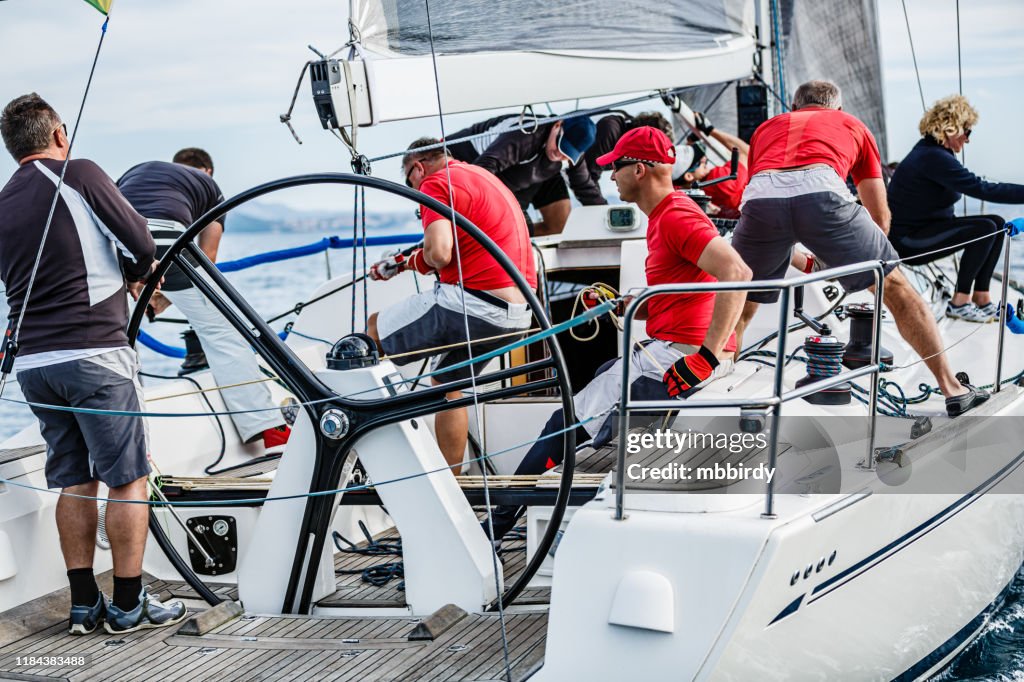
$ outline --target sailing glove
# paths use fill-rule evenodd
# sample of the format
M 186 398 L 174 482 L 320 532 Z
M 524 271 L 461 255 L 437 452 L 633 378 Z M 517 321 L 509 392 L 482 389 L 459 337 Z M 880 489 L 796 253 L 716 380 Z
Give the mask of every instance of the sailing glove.
M 706 347 L 702 345 L 696 353 L 683 356 L 678 360 L 665 372 L 663 379 L 670 397 L 675 397 L 693 388 L 710 377 L 719 365 L 717 357 Z
M 710 135 L 714 129 L 714 127 L 703 113 L 699 112 L 694 112 L 694 116 L 695 126 L 705 135 Z
M 1017 316 L 1012 304 L 1006 303 L 1006 326 L 1013 334 L 1024 334 L 1024 320 Z
M 369 275 L 372 280 L 379 281 L 385 281 L 404 271 L 407 267 L 407 261 L 405 256 L 400 251 L 388 254 L 381 260 L 370 266 Z
M 1006 223 L 1005 228 L 1009 237 L 1015 237 L 1024 232 L 1024 217 L 1018 217 Z

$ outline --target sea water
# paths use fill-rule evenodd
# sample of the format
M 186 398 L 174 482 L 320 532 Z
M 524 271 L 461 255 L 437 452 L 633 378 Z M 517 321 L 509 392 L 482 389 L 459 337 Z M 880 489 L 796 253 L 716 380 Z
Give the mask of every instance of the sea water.
M 1015 578 L 1004 603 L 993 616 L 984 633 L 936 679 L 946 682 L 956 680 L 999 681 L 1024 680 L 1024 569 Z M 292 260 L 260 266 L 228 274 L 228 278 L 260 315 L 266 318 L 288 310 L 311 294 L 312 290 L 329 277 L 352 270 L 352 249 L 340 249 Z M 232 233 L 228 230 L 223 238 L 219 255 L 221 261 L 232 260 L 267 251 L 291 248 L 317 241 L 325 235 L 306 233 Z M 32 423 L 34 418 L 26 406 L 0 399 L 0 442 Z M 181 360 L 166 357 L 140 346 L 140 356 L 144 371 L 157 374 L 174 375 Z M 144 323 L 143 330 L 168 344 L 180 347 L 184 345 L 179 336 L 182 329 L 177 325 Z M 22 400 L 17 383 L 12 381 L 6 386 L 2 399 Z M 1024 273 L 1024 256 L 1014 260 L 1013 275 L 1019 279 Z M 6 318 L 8 310 L 4 300 L 0 295 L 0 319 Z M 371 262 L 383 249 L 369 248 L 367 255 Z M 356 252 L 357 270 L 362 268 L 362 253 Z M 274 324 L 274 329 L 281 329 L 292 316 Z M 178 317 L 173 306 L 164 314 L 168 317 Z M 337 234 L 342 237 L 350 235 L 350 228 L 340 230 Z

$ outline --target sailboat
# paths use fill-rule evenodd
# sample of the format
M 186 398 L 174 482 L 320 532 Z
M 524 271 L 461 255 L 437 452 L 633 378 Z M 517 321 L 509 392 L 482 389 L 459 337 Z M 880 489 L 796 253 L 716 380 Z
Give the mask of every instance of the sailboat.
M 563 467 L 524 483 L 509 476 L 553 409 L 572 413 L 572 395 L 602 361 L 630 351 L 643 332 L 627 311 L 622 328 L 599 322 L 593 340 L 579 341 L 561 332 L 594 320 L 573 315 L 573 301 L 581 286 L 598 280 L 643 297 L 684 292 L 688 287 L 647 288 L 644 279 L 646 218 L 632 206 L 575 208 L 562 234 L 535 241 L 545 287 L 534 293 L 491 242 L 460 216 L 457 224 L 508 269 L 536 313 L 537 331 L 527 344 L 503 349 L 467 388 L 475 449 L 467 455 L 470 477 L 452 477 L 431 434 L 431 414 L 451 406 L 441 390 L 415 385 L 419 367 L 399 368 L 362 340 L 349 290 L 361 273 L 345 273 L 314 288 L 283 342 L 193 244 L 202 217 L 167 254 L 232 322 L 274 374 L 273 393 L 295 416 L 293 435 L 282 457 L 257 457 L 229 431 L 221 448 L 215 413 L 225 410 L 209 372 L 193 375 L 203 392 L 183 380 L 147 387 L 147 410 L 156 414 L 149 419 L 157 480 L 145 568 L 154 590 L 185 597 L 198 614 L 179 629 L 88 641 L 63 636 L 62 568 L 52 511 L 57 497 L 44 491 L 45 446 L 31 427 L 0 448 L 0 655 L 0 673 L 26 673 L 7 654 L 86 651 L 108 679 L 127 678 L 144 659 L 168 679 L 290 677 L 317 679 L 919 679 L 939 671 L 983 629 L 1024 559 L 1021 437 L 1013 425 L 1024 412 L 1023 359 L 1004 352 L 1004 327 L 945 320 L 940 325 L 952 365 L 993 383 L 994 397 L 967 417 L 945 421 L 941 396 L 917 388 L 931 378 L 882 310 L 880 294 L 844 294 L 831 270 L 762 284 L 782 290 L 781 303 L 763 307 L 746 334 L 752 342 L 734 371 L 683 402 L 650 406 L 624 394 L 620 412 L 662 411 L 657 426 L 675 440 L 632 451 L 652 430 L 649 421 L 620 420 L 619 439 L 601 448 L 578 444 L 568 429 Z M 443 114 L 649 91 L 702 108 L 728 84 L 752 78 L 762 99 L 735 95 L 741 118 L 785 95 L 785 78 L 829 74 L 848 92 L 846 108 L 871 124 L 881 139 L 881 103 L 873 3 L 850 3 L 817 26 L 858 25 L 856 46 L 808 32 L 821 8 L 803 3 L 733 0 L 665 3 L 428 3 L 352 0 L 348 54 L 311 62 L 312 100 L 324 126 L 343 135 L 358 169 L 368 170 L 358 144 L 360 128 Z M 229 199 L 216 214 L 281 189 L 310 184 L 343 184 L 444 210 L 413 190 L 371 175 L 323 173 L 270 182 Z M 479 523 L 487 504 L 526 504 L 525 528 L 497 557 Z M 772 472 L 772 477 L 716 477 L 664 486 L 628 472 L 673 465 Z M 815 344 L 804 335 L 839 338 L 854 367 L 820 382 L 804 382 Z M 382 284 L 361 281 L 363 317 L 431 283 L 413 276 Z M 943 308 L 951 264 L 909 271 L 937 312 Z M 77 680 L 99 669 L 45 666 L 33 670 Z M 684 444 L 694 433 L 725 435 L 725 444 Z M 1004 301 L 1024 295 L 1004 272 Z M 111 565 L 100 536 L 97 571 Z M 139 307 L 129 328 L 133 338 L 143 322 Z M 878 272 L 877 262 L 845 268 Z M 219 455 L 218 474 L 203 473 Z

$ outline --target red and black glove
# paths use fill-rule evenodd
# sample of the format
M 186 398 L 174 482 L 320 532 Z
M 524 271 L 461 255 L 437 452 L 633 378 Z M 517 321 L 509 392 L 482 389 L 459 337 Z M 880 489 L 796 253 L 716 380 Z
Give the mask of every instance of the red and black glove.
M 684 356 L 678 360 L 665 372 L 663 379 L 670 397 L 675 397 L 692 388 L 711 377 L 715 369 L 720 364 L 717 358 L 709 349 L 702 345 L 696 353 Z

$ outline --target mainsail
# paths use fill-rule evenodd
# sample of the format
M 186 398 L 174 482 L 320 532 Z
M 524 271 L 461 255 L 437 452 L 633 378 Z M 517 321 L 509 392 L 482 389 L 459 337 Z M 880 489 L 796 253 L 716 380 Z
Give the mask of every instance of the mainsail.
M 376 53 L 408 56 L 430 54 L 430 33 L 438 54 L 461 54 L 482 52 L 561 51 L 572 50 L 613 55 L 632 52 L 671 55 L 697 50 L 719 48 L 731 39 L 750 34 L 753 4 L 747 0 L 632 0 L 628 2 L 609 2 L 605 0 L 577 0 L 573 2 L 551 2 L 547 0 L 518 0 L 514 2 L 497 2 L 493 0 L 467 0 L 429 3 L 431 32 L 428 28 L 427 3 L 423 0 L 353 0 L 351 16 L 363 46 Z

